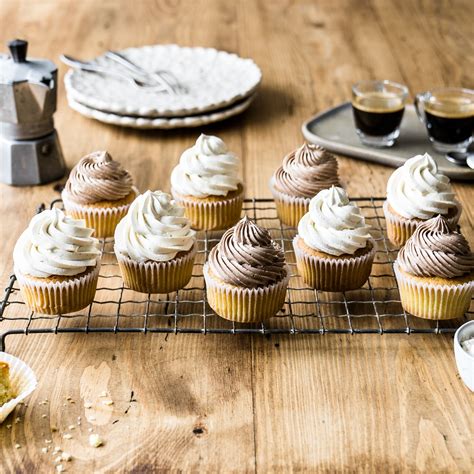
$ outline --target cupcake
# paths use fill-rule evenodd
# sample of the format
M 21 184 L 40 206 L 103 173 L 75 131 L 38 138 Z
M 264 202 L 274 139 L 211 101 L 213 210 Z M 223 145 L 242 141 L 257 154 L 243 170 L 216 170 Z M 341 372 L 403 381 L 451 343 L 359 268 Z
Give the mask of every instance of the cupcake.
M 92 302 L 96 289 L 99 271 L 101 253 L 98 240 L 92 237 L 94 230 L 86 227 L 84 220 L 78 220 L 66 215 L 60 210 L 56 208 L 41 212 L 32 219 L 28 227 L 20 237 L 14 249 L 14 270 L 25 302 L 34 311 L 46 314 L 63 314 L 77 311 L 87 306 Z
M 10 381 L 10 367 L 8 363 L 0 361 L 0 407 L 15 397 Z
M 113 236 L 118 222 L 126 215 L 131 203 L 135 199 L 137 192 L 133 186 L 133 180 L 129 173 L 105 151 L 97 151 L 82 158 L 72 170 L 62 193 L 62 198 L 66 213 L 76 219 L 84 219 L 87 226 L 95 229 L 95 236 L 101 238 Z
M 295 228 L 304 214 L 308 212 L 310 200 L 320 191 L 333 185 L 340 186 L 337 161 L 334 155 L 315 145 L 306 143 L 285 157 L 282 165 L 275 172 L 270 181 L 270 189 L 274 198 L 279 218 L 282 223 Z
M 413 234 L 400 251 L 394 265 L 395 273 L 400 292 L 401 302 L 404 310 L 418 317 L 428 319 L 449 319 L 462 317 L 469 307 L 474 290 L 474 257 L 466 240 L 461 234 L 453 230 L 448 224 L 448 220 L 440 215 L 419 224 Z
M 439 172 L 435 161 L 428 153 L 423 155 L 418 155 L 407 160 L 404 165 L 394 171 L 388 181 L 387 188 L 387 198 L 383 207 L 387 225 L 387 234 L 390 241 L 397 246 L 403 246 L 419 224 L 437 215 L 443 215 L 447 220 L 448 225 L 454 229 L 459 219 L 461 211 L 461 206 L 456 200 L 448 177 Z
M 10 413 L 32 393 L 37 388 L 37 379 L 31 368 L 26 365 L 23 361 L 9 354 L 0 351 L 0 424 L 3 423 Z
M 149 191 L 137 197 L 130 207 L 128 214 L 118 225 L 115 232 L 115 242 L 114 249 L 125 285 L 134 290 L 143 293 L 169 293 L 180 289 L 187 285 L 192 275 L 193 265 L 196 252 L 196 232 L 192 230 L 190 220 L 184 216 L 184 208 L 176 204 L 169 194 L 159 191 Z
M 182 155 L 178 164 L 173 170 L 171 176 L 171 192 L 177 203 L 185 208 L 185 214 L 191 221 L 193 228 L 199 230 L 209 230 L 226 229 L 236 223 L 240 218 L 243 200 L 243 186 L 238 176 L 239 161 L 235 154 L 231 153 L 223 141 L 218 137 L 201 134 L 194 146 L 186 150 Z
M 298 271 L 307 285 L 315 289 L 334 292 L 350 290 L 360 288 L 368 279 L 376 252 L 375 243 L 369 232 L 370 228 L 366 223 L 357 206 L 349 200 L 345 191 L 341 188 L 333 186 L 329 189 L 322 190 L 311 200 L 308 213 L 303 216 L 298 225 L 298 233 L 294 239 L 293 243 Z
M 208 261 L 204 266 L 203 272 L 206 284 L 207 299 L 210 306 L 218 315 L 226 319 L 241 323 L 262 321 L 275 315 L 283 307 L 290 274 L 282 249 L 272 240 L 268 231 L 244 217 L 236 226 L 226 231 L 218 245 L 211 250 Z

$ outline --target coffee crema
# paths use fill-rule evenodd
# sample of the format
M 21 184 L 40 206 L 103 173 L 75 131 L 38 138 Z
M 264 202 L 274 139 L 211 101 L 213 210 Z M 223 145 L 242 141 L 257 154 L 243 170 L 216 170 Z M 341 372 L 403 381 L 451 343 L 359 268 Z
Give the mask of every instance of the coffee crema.
M 354 119 L 357 128 L 367 135 L 376 136 L 385 136 L 395 131 L 400 126 L 404 111 L 404 99 L 399 95 L 394 93 L 383 91 L 384 92 L 371 91 L 359 96 L 354 97 L 352 101 Z

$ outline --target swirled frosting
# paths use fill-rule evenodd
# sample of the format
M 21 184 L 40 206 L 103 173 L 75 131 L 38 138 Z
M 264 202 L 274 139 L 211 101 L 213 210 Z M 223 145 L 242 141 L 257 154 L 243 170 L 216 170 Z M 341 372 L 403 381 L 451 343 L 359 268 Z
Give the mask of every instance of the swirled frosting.
M 350 202 L 346 193 L 342 188 L 332 186 L 331 188 L 320 191 L 311 201 L 309 207 L 309 212 L 303 216 L 298 225 L 298 233 L 305 243 L 311 248 L 331 255 L 338 256 L 345 254 L 353 254 L 359 249 L 365 248 L 371 237 L 369 232 L 370 226 L 366 224 L 365 219 L 361 214 L 359 209 L 354 203 Z
M 323 189 L 329 188 L 332 185 L 340 186 L 338 171 L 338 164 L 335 156 L 324 149 L 315 145 L 306 143 L 300 147 L 287 155 L 284 159 L 282 165 L 275 172 L 273 178 L 273 182 L 276 189 L 288 195 L 302 197 L 311 198 Z
M 414 233 L 399 252 L 397 260 L 402 270 L 413 275 L 423 277 L 432 277 L 455 278 L 468 274 L 474 270 L 474 255 L 471 251 L 468 243 L 463 235 L 450 229 L 445 218 L 440 215 L 418 225 Z
M 96 151 L 82 158 L 72 170 L 65 186 L 63 193 L 72 200 L 81 204 L 91 204 L 102 201 L 114 201 L 122 199 L 129 195 L 132 190 L 133 182 L 131 175 L 118 162 L 113 160 L 107 151 Z
M 417 218 L 425 220 L 439 214 L 445 215 L 458 205 L 448 177 L 439 172 L 435 161 L 429 154 L 419 155 L 407 160 L 404 165 L 397 169 L 388 180 L 387 189 L 387 201 L 396 213 L 408 219 Z
M 265 286 L 279 281 L 286 276 L 286 270 L 284 254 L 280 247 L 274 242 L 266 229 L 260 227 L 245 216 L 245 217 L 232 228 L 226 231 L 218 245 L 211 250 L 209 257 L 209 268 L 224 282 L 232 285 L 250 288 Z
M 177 166 L 173 170 L 171 176 L 171 185 L 173 190 L 182 195 L 187 195 L 202 198 L 210 196 L 226 196 L 229 192 L 237 190 L 240 181 L 238 176 L 239 160 L 235 154 L 229 151 L 224 141 L 217 137 L 201 134 L 197 140 L 194 146 L 184 151 Z
M 20 237 L 15 246 L 13 255 L 15 269 L 24 274 L 42 278 L 53 276 L 73 276 L 84 272 L 88 267 L 95 266 L 100 258 L 99 241 L 92 237 L 93 229 L 87 228 L 84 220 L 76 220 L 66 215 L 60 210 L 56 208 L 51 210 L 46 210 L 34 216 L 28 227 Z
M 177 205 L 170 195 L 161 191 L 148 191 L 137 197 L 131 205 L 127 214 L 119 223 L 115 232 L 115 251 L 138 262 L 151 261 L 165 262 L 174 259 L 179 252 L 188 251 L 192 248 L 195 242 L 195 231 L 191 229 L 190 222 L 184 215 L 184 208 Z

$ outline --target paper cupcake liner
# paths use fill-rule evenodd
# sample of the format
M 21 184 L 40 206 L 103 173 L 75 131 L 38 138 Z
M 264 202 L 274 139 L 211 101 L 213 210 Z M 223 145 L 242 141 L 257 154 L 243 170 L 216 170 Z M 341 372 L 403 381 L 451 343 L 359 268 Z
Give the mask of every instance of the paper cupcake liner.
M 275 203 L 279 219 L 285 225 L 296 228 L 301 219 L 308 211 L 311 198 L 297 197 L 285 194 L 277 190 L 274 185 L 273 177 L 270 181 L 270 187 Z
M 22 295 L 27 305 L 35 312 L 52 315 L 69 313 L 77 311 L 89 305 L 93 300 L 96 289 L 100 266 L 99 262 L 94 268 L 90 268 L 86 273 L 76 277 L 72 276 L 66 280 L 60 281 L 52 281 L 47 278 L 37 279 L 21 273 L 15 268 L 15 274 L 18 280 Z
M 298 272 L 308 286 L 322 291 L 335 292 L 339 292 L 357 289 L 363 286 L 370 276 L 373 261 L 376 253 L 375 242 L 371 241 L 372 245 L 372 249 L 366 253 L 355 257 L 339 258 L 322 257 L 308 254 L 298 246 L 298 241 L 302 238 L 297 235 L 293 241 L 293 246 L 295 254 Z
M 156 262 L 152 261 L 142 262 L 136 262 L 128 257 L 116 252 L 116 256 L 123 279 L 126 286 L 135 291 L 143 293 L 168 293 L 179 290 L 187 285 L 192 276 L 195 254 L 196 256 L 196 244 L 192 249 L 184 255 L 173 259 L 167 262 Z
M 98 207 L 83 205 L 74 202 L 67 198 L 64 192 L 62 194 L 62 198 L 65 208 L 66 214 L 76 219 L 84 219 L 87 227 L 95 229 L 94 237 L 100 238 L 113 237 L 116 227 L 120 221 L 127 213 L 133 201 L 127 204 L 118 206 L 104 207 Z M 139 194 L 137 190 L 134 187 L 135 197 Z
M 407 219 L 392 212 L 389 207 L 388 201 L 384 201 L 383 207 L 387 228 L 387 235 L 391 243 L 398 247 L 402 247 L 414 232 L 416 228 L 424 220 L 412 219 Z M 457 202 L 457 213 L 452 217 L 447 219 L 447 222 L 450 227 L 454 229 L 460 217 L 462 206 Z
M 281 281 L 265 287 L 257 288 L 246 288 L 229 285 L 213 277 L 210 273 L 208 264 L 206 263 L 203 268 L 203 272 L 206 284 L 206 293 L 208 302 L 211 308 L 220 316 L 225 319 L 240 323 L 245 323 L 260 322 L 273 316 L 281 309 L 285 301 L 286 291 L 290 276 L 289 268 L 286 269 L 287 274 Z
M 0 406 L 0 424 L 2 423 L 18 404 L 31 394 L 37 388 L 37 379 L 32 369 L 19 359 L 11 355 L 4 352 L 0 352 L 0 362 L 5 362 L 9 364 L 11 386 L 15 395 L 15 398 Z
M 218 230 L 230 228 L 240 220 L 241 213 L 244 195 L 243 191 L 235 197 L 228 199 L 224 198 L 220 201 L 210 201 L 194 199 L 189 199 L 185 196 L 180 195 L 173 190 L 170 190 L 175 201 L 180 205 L 185 208 L 185 216 L 190 219 L 193 229 L 200 230 Z
M 426 319 L 437 320 L 444 320 L 458 318 L 462 317 L 469 308 L 472 296 L 474 292 L 474 280 L 457 284 L 445 285 L 433 283 L 429 278 L 423 279 L 414 278 L 410 275 L 404 272 L 400 271 L 398 263 L 396 261 L 394 265 L 394 270 L 400 293 L 401 304 L 405 311 L 415 316 Z

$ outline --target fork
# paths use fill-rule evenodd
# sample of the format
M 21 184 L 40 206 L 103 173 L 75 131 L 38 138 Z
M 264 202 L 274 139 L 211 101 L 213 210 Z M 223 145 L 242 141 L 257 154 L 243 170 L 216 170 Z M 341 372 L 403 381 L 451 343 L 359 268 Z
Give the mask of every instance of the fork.
M 105 54 L 106 57 L 124 66 L 134 73 L 153 78 L 155 80 L 169 92 L 175 94 L 186 92 L 179 82 L 175 75 L 169 71 L 165 70 L 159 70 L 152 72 L 146 70 L 136 64 L 119 52 L 109 50 Z

